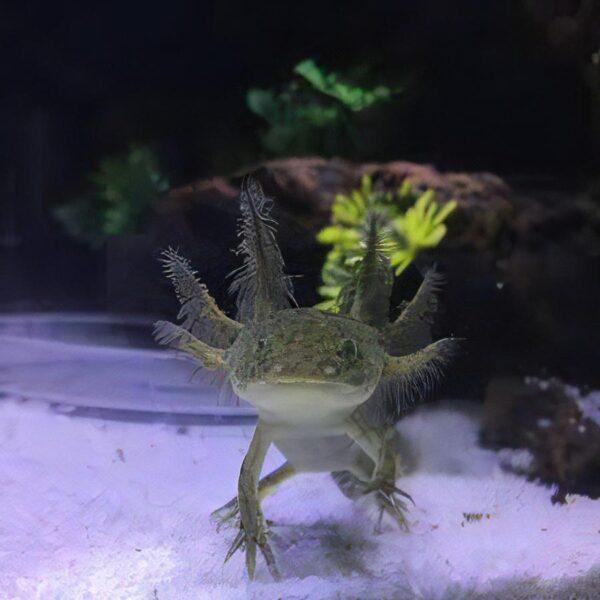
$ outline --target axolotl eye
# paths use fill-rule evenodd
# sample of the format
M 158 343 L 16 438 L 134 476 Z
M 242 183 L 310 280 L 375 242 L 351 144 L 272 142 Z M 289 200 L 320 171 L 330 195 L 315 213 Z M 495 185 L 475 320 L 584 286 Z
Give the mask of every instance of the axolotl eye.
M 356 342 L 352 339 L 346 339 L 342 340 L 338 347 L 337 352 L 338 357 L 344 360 L 351 360 L 358 359 L 362 358 L 362 354 Z

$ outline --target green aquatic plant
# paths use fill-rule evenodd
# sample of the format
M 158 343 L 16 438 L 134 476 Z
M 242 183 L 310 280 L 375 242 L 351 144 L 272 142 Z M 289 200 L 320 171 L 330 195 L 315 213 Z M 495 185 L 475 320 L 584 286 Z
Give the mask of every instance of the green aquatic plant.
M 327 73 L 309 58 L 297 64 L 294 69 L 295 78 L 279 90 L 251 88 L 246 94 L 247 107 L 269 125 L 260 138 L 263 148 L 272 155 L 301 154 L 325 154 L 354 152 L 360 144 L 355 115 L 363 110 L 390 99 L 392 95 L 400 90 L 381 85 L 366 87 L 351 84 L 335 73 Z
M 294 68 L 294 72 L 302 77 L 312 85 L 314 89 L 337 100 L 351 111 L 359 111 L 369 107 L 381 101 L 389 100 L 392 95 L 392 91 L 389 87 L 380 85 L 370 89 L 355 86 L 341 80 L 337 73 L 326 73 L 323 69 L 319 68 L 313 60 L 308 59 L 301 62 Z
M 101 161 L 97 170 L 92 173 L 89 179 L 91 185 L 89 190 L 81 196 L 56 208 L 54 214 L 72 236 L 96 247 L 109 236 L 141 232 L 146 223 L 159 196 L 168 189 L 168 182 L 159 169 L 158 161 L 152 150 L 144 146 L 132 145 L 127 154 L 108 158 Z
M 417 194 L 406 180 L 396 192 L 375 190 L 370 177 L 366 175 L 362 178 L 360 187 L 347 194 L 337 194 L 331 207 L 331 225 L 324 228 L 316 235 L 320 243 L 333 246 L 326 257 L 322 272 L 323 285 L 318 290 L 324 300 L 317 306 L 323 310 L 338 310 L 342 290 L 352 282 L 355 271 L 362 259 L 363 251 L 364 225 L 367 214 L 374 213 L 381 223 L 381 251 L 387 256 L 396 275 L 400 275 L 415 259 L 420 251 L 437 246 L 446 234 L 447 228 L 445 222 L 457 205 L 453 200 L 441 204 L 436 201 L 433 189 Z

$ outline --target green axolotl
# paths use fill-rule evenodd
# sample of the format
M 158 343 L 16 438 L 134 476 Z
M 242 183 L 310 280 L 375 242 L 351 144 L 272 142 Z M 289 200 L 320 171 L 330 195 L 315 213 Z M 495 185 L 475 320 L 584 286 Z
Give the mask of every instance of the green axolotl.
M 369 216 L 365 231 L 364 253 L 351 286 L 344 290 L 338 314 L 295 306 L 290 277 L 284 273 L 284 261 L 276 241 L 271 200 L 265 197 L 257 181 L 248 177 L 242 184 L 239 253 L 244 257 L 243 265 L 232 274 L 231 290 L 237 294 L 237 317 L 235 321 L 223 313 L 187 261 L 172 250 L 164 252 L 164 266 L 181 304 L 180 325 L 162 321 L 156 324 L 157 341 L 188 353 L 206 369 L 225 371 L 236 395 L 252 404 L 258 412 L 258 422 L 239 475 L 237 497 L 212 514 L 218 523 L 240 524 L 225 560 L 243 548 L 249 578 L 253 578 L 258 548 L 274 578 L 279 576 L 260 502 L 288 477 L 300 472 L 330 472 L 343 493 L 353 499 L 368 495 L 379 505 L 379 526 L 385 513 L 406 529 L 407 493 L 396 487 L 395 423 L 403 414 L 407 404 L 419 398 L 435 383 L 456 348 L 456 339 L 444 339 L 431 343 L 430 328 L 441 278 L 433 269 L 427 273 L 417 293 L 392 323 L 389 319 L 393 273 L 381 246 L 380 228 L 376 215 Z M 259 477 L 269 445 L 274 444 L 284 456 L 287 462 L 264 478 Z

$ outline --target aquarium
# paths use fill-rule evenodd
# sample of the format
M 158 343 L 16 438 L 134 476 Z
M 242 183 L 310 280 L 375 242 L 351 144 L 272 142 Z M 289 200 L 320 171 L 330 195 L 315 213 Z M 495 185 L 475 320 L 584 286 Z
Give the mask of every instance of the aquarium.
M 380 2 L 345 7 L 281 2 L 268 10 L 238 2 L 193 5 L 176 1 L 164 7 L 103 6 L 14 8 L 6 20 L 0 170 L 0 599 L 182 599 L 293 598 L 328 599 L 597 598 L 600 590 L 600 380 L 598 362 L 600 319 L 600 14 L 593 2 L 541 3 Z

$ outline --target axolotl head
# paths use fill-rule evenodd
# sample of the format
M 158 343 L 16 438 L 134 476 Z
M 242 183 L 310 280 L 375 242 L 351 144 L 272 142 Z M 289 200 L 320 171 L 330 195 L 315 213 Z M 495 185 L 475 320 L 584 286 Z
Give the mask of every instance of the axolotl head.
M 235 393 L 258 407 L 274 408 L 296 402 L 321 403 L 352 407 L 362 403 L 372 394 L 380 378 L 384 362 L 384 352 L 380 344 L 377 329 L 356 320 L 322 312 L 315 309 L 305 308 L 278 311 L 265 321 L 246 326 L 229 350 L 227 363 Z

